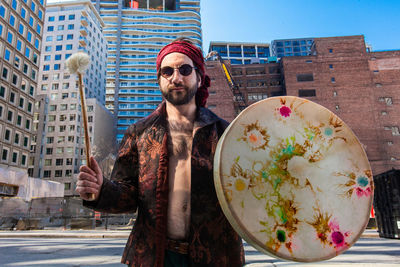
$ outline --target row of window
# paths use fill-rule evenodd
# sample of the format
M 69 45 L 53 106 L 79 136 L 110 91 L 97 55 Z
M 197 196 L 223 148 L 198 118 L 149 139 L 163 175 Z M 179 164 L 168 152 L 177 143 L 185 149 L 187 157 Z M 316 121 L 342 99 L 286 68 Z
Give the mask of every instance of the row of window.
M 46 42 L 50 42 L 54 40 L 57 41 L 62 41 L 64 40 L 64 36 L 65 36 L 65 40 L 73 40 L 74 36 L 74 34 L 68 34 L 66 35 L 58 35 L 54 36 L 50 35 L 46 36 Z
M 9 108 L 8 109 L 6 114 L 4 114 L 4 115 L 6 119 L 9 123 L 13 124 L 21 128 L 25 128 L 25 130 L 30 131 L 31 129 L 31 119 L 29 118 L 25 118 L 25 124 L 23 124 L 24 118 L 26 116 L 24 116 Z M 1 105 L 0 108 L 1 113 L 6 113 L 3 112 L 3 108 Z M 0 118 L 3 117 L 3 114 L 1 114 Z
M 52 176 L 52 171 L 50 170 L 44 170 L 43 177 L 46 178 L 51 178 Z M 55 170 L 54 177 L 64 177 L 63 174 L 63 170 Z M 65 177 L 71 177 L 72 175 L 72 170 L 65 170 Z
M 0 85 L 0 98 L 2 98 L 8 102 L 13 104 L 17 106 L 22 110 L 29 112 L 27 113 L 32 113 L 33 109 L 33 103 L 21 95 L 20 95 L 18 100 L 17 98 L 17 93 L 13 91 L 12 90 L 7 90 L 7 86 Z M 26 89 L 25 88 L 21 88 L 21 90 L 25 91 Z M 24 87 L 26 87 L 26 84 L 23 84 Z M 8 91 L 9 91 L 9 95 L 8 92 Z
M 63 31 L 65 29 L 65 25 L 58 25 L 55 29 L 55 26 L 48 26 L 47 28 L 47 32 L 53 32 L 56 28 L 57 30 L 58 31 Z M 75 27 L 74 26 L 76 25 L 72 24 L 68 24 L 67 27 L 68 30 L 74 30 Z
M 66 20 L 66 16 L 64 15 L 59 15 L 58 17 L 58 21 L 64 21 Z M 68 16 L 68 20 L 74 20 L 75 18 L 75 14 L 69 14 Z M 55 20 L 55 16 L 49 16 L 48 19 L 49 22 L 54 22 Z
M 0 136 L 2 136 L 2 140 L 7 143 L 12 144 L 15 146 L 19 146 L 23 147 L 27 149 L 29 146 L 29 136 L 25 135 L 20 132 L 19 132 L 16 130 L 13 131 L 12 129 L 6 126 L 4 129 L 4 134 L 3 136 L 2 129 L 2 125 L 0 125 Z
M 9 81 L 9 77 L 11 80 L 12 84 L 13 84 L 17 87 L 19 87 L 18 85 L 20 84 L 20 88 L 27 93 L 32 96 L 34 96 L 35 87 L 31 84 L 29 88 L 29 92 L 26 91 L 28 87 L 27 88 L 27 83 L 24 79 L 20 79 L 20 77 L 18 73 L 12 73 L 12 75 L 10 75 L 9 70 L 9 68 L 5 67 L 3 67 L 1 74 L 1 78 L 5 80 L 5 81 Z M 31 79 L 35 80 L 36 78 L 36 72 L 33 68 L 31 74 Z M 25 64 L 24 65 L 24 72 L 25 74 L 25 66 L 29 66 Z M 5 91 L 6 89 L 4 88 L 7 88 L 3 86 L 4 89 L 1 89 Z M 27 70 L 29 68 L 27 67 L 26 67 Z
M 23 7 L 21 7 L 19 15 L 23 18 L 23 20 L 27 21 L 29 25 L 32 29 L 36 30 L 37 34 L 41 34 L 42 27 L 41 24 L 41 19 L 43 16 L 43 11 L 39 9 L 38 16 L 39 16 L 39 20 L 35 19 L 35 17 L 31 15 L 28 15 L 26 9 Z M 4 20 L 9 22 L 10 26 L 14 28 L 19 25 L 18 24 L 18 16 L 14 14 L 12 10 L 9 11 L 9 14 L 7 14 L 7 11 L 5 6 L 0 4 L 0 15 Z M 16 9 L 14 11 L 18 12 Z M 20 23 L 19 23 L 20 26 L 22 24 Z
M 45 46 L 45 47 L 44 51 L 47 52 L 51 52 L 53 48 L 50 44 L 49 46 Z M 72 50 L 73 48 L 73 44 L 66 44 L 65 46 L 65 50 Z M 63 49 L 63 45 L 56 45 L 55 47 L 55 51 L 62 51 Z
M 73 143 L 74 141 L 74 136 L 68 136 L 66 139 L 66 136 L 57 136 L 56 144 L 64 144 L 68 139 L 68 142 Z M 63 151 L 59 153 L 68 153 L 73 153 L 73 147 L 67 147 L 64 149 L 63 147 L 59 147 L 60 151 Z M 46 143 L 49 144 L 53 144 L 55 140 L 55 137 L 53 136 L 50 136 L 46 137 Z M 71 125 L 68 127 L 70 132 L 75 130 L 76 129 L 75 125 Z M 80 140 L 79 142 L 80 138 L 78 137 L 76 137 L 76 143 L 79 144 Z M 77 128 L 79 133 L 80 128 L 79 125 Z M 83 142 L 83 138 L 81 142 L 82 144 Z M 75 153 L 78 154 L 78 152 Z
M 21 154 L 21 158 L 20 156 L 20 152 L 18 151 L 14 151 L 10 152 L 11 150 L 10 148 L 4 147 L 3 147 L 1 155 L 1 161 L 3 162 L 7 162 L 11 161 L 11 164 L 26 166 L 27 166 L 27 163 L 28 155 L 24 153 Z
M 27 25 L 22 21 L 18 22 L 17 24 L 16 18 L 12 15 L 10 15 L 9 21 L 9 25 L 13 28 L 25 39 L 31 44 L 34 45 L 37 50 L 39 50 L 40 44 L 39 36 L 37 36 L 28 29 Z M 12 31 L 8 31 L 12 34 L 7 34 L 7 40 L 12 43 L 12 37 L 14 36 L 14 32 Z M 3 30 L 6 27 L 2 24 L 0 24 L 0 36 L 4 35 L 3 34 Z
M 13 32 L 9 31 L 8 30 L 6 39 L 10 46 L 14 47 L 22 54 L 27 58 L 37 65 L 38 63 L 38 54 L 34 51 L 32 47 L 30 47 L 28 43 L 26 43 L 22 40 L 16 37 Z M 35 41 L 35 45 L 33 46 L 39 50 L 40 45 L 40 41 L 36 37 Z M 0 32 L 2 29 L 2 27 L 0 23 Z

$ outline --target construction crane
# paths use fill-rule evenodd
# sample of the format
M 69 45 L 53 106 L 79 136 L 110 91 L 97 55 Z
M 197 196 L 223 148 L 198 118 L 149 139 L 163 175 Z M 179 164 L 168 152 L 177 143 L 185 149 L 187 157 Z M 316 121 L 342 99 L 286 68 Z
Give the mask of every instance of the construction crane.
M 240 90 L 239 86 L 235 83 L 230 72 L 227 68 L 221 57 L 217 51 L 210 51 L 205 58 L 205 60 L 206 60 L 212 57 L 216 57 L 220 63 L 226 78 L 228 84 L 232 91 L 234 98 L 235 99 L 233 99 L 236 104 L 236 109 L 237 114 L 238 114 L 247 107 L 247 102 L 245 98 Z

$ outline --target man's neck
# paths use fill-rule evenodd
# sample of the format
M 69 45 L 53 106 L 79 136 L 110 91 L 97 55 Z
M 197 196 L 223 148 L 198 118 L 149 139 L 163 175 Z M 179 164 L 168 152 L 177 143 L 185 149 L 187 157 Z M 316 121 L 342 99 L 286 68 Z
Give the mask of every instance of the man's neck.
M 193 99 L 190 103 L 182 105 L 178 105 L 178 106 L 174 105 L 167 101 L 166 104 L 166 108 L 168 119 L 168 120 L 175 121 L 183 121 L 194 122 L 196 114 L 196 106 L 195 102 L 193 97 Z

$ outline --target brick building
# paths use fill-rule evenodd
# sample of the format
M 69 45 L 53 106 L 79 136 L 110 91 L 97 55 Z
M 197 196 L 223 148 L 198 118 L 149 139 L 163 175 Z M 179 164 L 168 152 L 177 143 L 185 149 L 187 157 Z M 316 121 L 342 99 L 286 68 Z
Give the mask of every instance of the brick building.
M 400 51 L 368 52 L 363 35 L 355 36 L 315 38 L 310 56 L 303 56 L 283 57 L 279 63 L 244 65 L 235 65 L 230 68 L 233 76 L 250 103 L 269 97 L 283 94 L 304 97 L 329 109 L 341 118 L 354 132 L 366 150 L 374 175 L 384 172 L 393 168 L 400 168 L 400 74 Z M 226 108 L 215 105 L 214 112 L 227 119 Z M 214 103 L 228 105 L 222 95 L 218 95 Z M 218 72 L 206 70 L 216 81 Z
M 230 71 L 234 82 L 238 85 L 241 92 L 246 100 L 247 104 L 250 105 L 258 101 L 269 97 L 283 95 L 285 94 L 282 82 L 282 79 L 280 63 L 249 64 L 237 65 L 230 65 L 228 61 L 224 61 Z M 208 107 L 221 117 L 228 121 L 232 121 L 238 112 L 238 104 L 234 101 L 234 96 L 229 86 L 219 61 L 206 61 L 206 70 L 211 79 L 211 86 L 209 90 L 210 95 L 208 101 Z

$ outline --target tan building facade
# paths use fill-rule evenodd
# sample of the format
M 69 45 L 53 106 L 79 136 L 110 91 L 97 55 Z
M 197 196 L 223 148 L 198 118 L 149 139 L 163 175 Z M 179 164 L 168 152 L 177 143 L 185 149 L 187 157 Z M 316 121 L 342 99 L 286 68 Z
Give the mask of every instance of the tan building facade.
M 44 0 L 4 0 L 0 2 L 0 167 L 3 171 L 8 169 L 18 171 L 27 172 L 31 142 L 34 136 L 32 129 L 33 125 L 33 112 L 38 79 L 39 65 L 39 61 L 43 32 L 44 8 Z
M 35 119 L 34 128 L 37 132 L 37 138 L 34 144 L 35 159 L 30 170 L 34 177 L 48 179 L 62 183 L 65 190 L 65 197 L 74 195 L 76 176 L 81 165 L 86 163 L 83 122 L 77 79 L 77 75 L 71 75 L 65 67 L 65 62 L 68 57 L 79 51 L 86 52 L 90 58 L 90 63 L 83 77 L 85 89 L 90 141 L 92 152 L 98 160 L 114 152 L 115 147 L 114 116 L 105 108 L 106 56 L 106 41 L 102 33 L 103 23 L 98 13 L 91 2 L 83 0 L 47 5 L 39 78 L 39 87 L 35 112 Z

